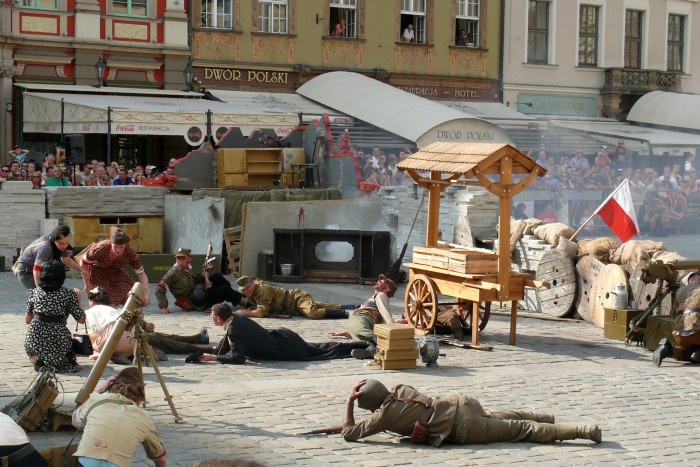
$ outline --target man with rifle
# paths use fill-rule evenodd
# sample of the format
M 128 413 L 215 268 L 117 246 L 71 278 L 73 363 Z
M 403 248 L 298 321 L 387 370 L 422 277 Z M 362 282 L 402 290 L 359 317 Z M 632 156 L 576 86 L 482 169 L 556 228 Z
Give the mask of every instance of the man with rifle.
M 546 412 L 532 413 L 519 411 L 487 412 L 475 398 L 464 395 L 441 396 L 432 399 L 410 386 L 400 384 L 389 390 L 377 380 L 361 380 L 353 386 L 346 402 L 346 413 L 341 433 L 346 441 L 355 441 L 385 431 L 389 431 L 410 437 L 415 444 L 429 444 L 437 448 L 445 441 L 461 444 L 480 444 L 500 442 L 528 442 L 547 443 L 559 440 L 588 439 L 597 443 L 602 443 L 602 434 L 598 425 L 568 426 L 555 424 L 554 415 Z M 355 399 L 359 407 L 373 412 L 370 418 L 356 425 L 353 412 Z M 323 432 L 333 432 L 337 429 L 328 429 Z
M 187 248 L 179 248 L 175 255 L 176 263 L 163 277 L 156 287 L 156 296 L 161 313 L 169 314 L 167 293 L 168 288 L 176 299 L 175 305 L 186 311 L 196 310 L 201 311 L 209 308 L 215 304 L 227 301 L 235 305 L 244 305 L 248 302 L 240 293 L 232 288 L 230 282 L 220 273 L 216 273 L 209 276 L 209 272 L 212 268 L 211 245 L 210 242 L 202 274 L 193 275 L 191 264 L 191 250 Z

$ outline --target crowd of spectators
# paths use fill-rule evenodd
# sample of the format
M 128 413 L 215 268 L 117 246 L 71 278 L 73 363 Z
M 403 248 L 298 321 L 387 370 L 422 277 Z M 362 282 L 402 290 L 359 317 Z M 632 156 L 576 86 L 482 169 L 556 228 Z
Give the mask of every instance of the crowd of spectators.
M 58 146 L 56 153 L 48 153 L 40 163 L 28 158 L 28 150 L 16 147 L 7 153 L 11 158 L 10 164 L 3 164 L 0 169 L 0 178 L 13 181 L 31 181 L 34 189 L 55 186 L 109 186 L 144 185 L 147 179 L 155 180 L 166 175 L 174 176 L 174 166 L 177 159 L 171 158 L 168 165 L 161 173 L 154 165 L 136 165 L 133 169 L 114 161 L 108 164 L 104 161 L 94 159 L 84 164 L 71 165 L 66 163 L 65 157 Z
M 362 180 L 366 182 L 371 182 L 381 186 L 401 186 L 407 184 L 410 179 L 406 173 L 399 171 L 395 165 L 407 158 L 412 152 L 409 148 L 404 148 L 396 154 L 394 153 L 385 154 L 382 148 L 378 146 L 374 146 L 370 151 L 365 151 L 351 146 L 351 152 L 355 161 L 359 166 Z

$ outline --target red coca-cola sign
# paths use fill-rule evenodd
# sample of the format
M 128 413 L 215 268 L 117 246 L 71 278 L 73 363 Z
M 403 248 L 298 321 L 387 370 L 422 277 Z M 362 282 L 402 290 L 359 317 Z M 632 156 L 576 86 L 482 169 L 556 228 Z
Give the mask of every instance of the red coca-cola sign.
M 116 125 L 115 130 L 115 131 L 120 132 L 134 132 L 135 128 L 135 125 L 131 124 L 126 124 L 128 125 Z

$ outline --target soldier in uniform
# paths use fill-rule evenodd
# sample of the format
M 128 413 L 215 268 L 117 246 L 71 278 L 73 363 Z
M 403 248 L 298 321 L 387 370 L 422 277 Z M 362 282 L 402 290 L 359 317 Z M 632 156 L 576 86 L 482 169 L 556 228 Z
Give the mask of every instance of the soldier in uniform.
M 165 314 L 169 313 L 167 294 L 168 287 L 176 300 L 174 304 L 186 311 L 199 310 L 206 310 L 215 304 L 227 301 L 235 305 L 244 305 L 248 302 L 240 293 L 232 288 L 230 283 L 220 272 L 209 276 L 208 272 L 212 266 L 208 264 L 203 274 L 193 275 L 191 265 L 191 249 L 181 248 L 176 252 L 176 263 L 163 277 L 156 287 L 156 296 L 161 313 Z
M 381 274 L 374 286 L 375 293 L 358 308 L 351 311 L 348 320 L 346 332 L 332 332 L 331 335 L 337 337 L 346 337 L 356 341 L 368 341 L 371 345 L 366 349 L 354 349 L 351 354 L 354 358 L 365 359 L 373 358 L 376 351 L 376 337 L 373 330 L 375 324 L 390 323 L 395 322 L 391 312 L 389 301 L 394 295 L 397 289 L 395 282 Z
M 346 319 L 349 314 L 348 310 L 358 308 L 353 305 L 347 306 L 315 301 L 308 292 L 298 289 L 287 290 L 271 284 L 266 283 L 261 279 L 252 279 L 247 276 L 241 276 L 236 282 L 248 301 L 249 308 L 237 311 L 239 314 L 250 317 L 262 318 L 279 315 L 305 316 L 310 319 Z
M 693 272 L 688 277 L 688 285 L 681 287 L 676 294 L 676 302 L 674 306 L 675 320 L 672 334 L 678 346 L 673 346 L 667 338 L 662 338 L 653 354 L 653 363 L 659 367 L 664 358 L 672 357 L 679 361 L 689 361 L 695 363 L 700 363 L 700 272 Z
M 597 443 L 602 442 L 602 432 L 597 425 L 576 427 L 555 424 L 554 414 L 548 413 L 533 413 L 517 411 L 499 412 L 486 412 L 477 400 L 465 395 L 430 398 L 410 386 L 397 385 L 390 391 L 381 383 L 375 380 L 362 380 L 353 386 L 346 403 L 346 412 L 342 432 L 345 441 L 355 441 L 385 431 L 391 431 L 410 438 L 416 444 L 429 444 L 437 448 L 445 441 L 461 444 L 481 444 L 499 442 L 530 442 L 547 443 L 559 440 L 588 439 Z M 355 399 L 359 407 L 373 412 L 370 418 L 356 425 L 353 413 Z

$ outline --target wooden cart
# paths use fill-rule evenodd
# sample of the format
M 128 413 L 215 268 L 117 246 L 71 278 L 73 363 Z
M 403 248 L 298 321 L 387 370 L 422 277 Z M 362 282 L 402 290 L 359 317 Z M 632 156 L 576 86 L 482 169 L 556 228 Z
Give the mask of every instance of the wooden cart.
M 427 334 L 433 329 L 440 305 L 456 305 L 463 316 L 471 322 L 473 344 L 478 344 L 479 331 L 484 328 L 488 320 L 491 301 L 511 301 L 510 345 L 515 345 L 517 310 L 517 302 L 524 298 L 524 286 L 532 284 L 529 274 L 511 272 L 510 253 L 510 223 L 512 198 L 534 182 L 535 177 L 546 174 L 546 170 L 524 154 L 508 144 L 486 143 L 457 143 L 435 142 L 397 164 L 398 170 L 406 171 L 418 185 L 428 190 L 429 196 L 426 247 L 415 247 L 413 263 L 404 264 L 411 272 L 405 298 L 405 316 L 419 334 Z M 438 246 L 439 224 L 440 192 L 451 185 L 481 185 L 499 198 L 499 219 L 498 254 L 484 250 L 455 248 Z M 455 297 L 456 301 L 449 303 L 439 303 L 439 295 Z M 416 261 L 416 253 L 420 259 Z

